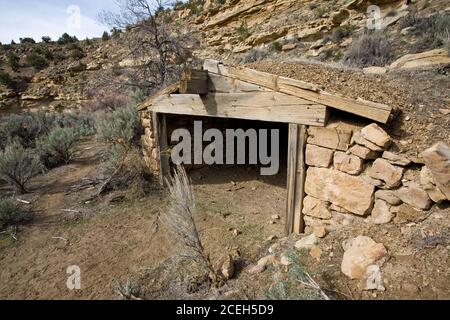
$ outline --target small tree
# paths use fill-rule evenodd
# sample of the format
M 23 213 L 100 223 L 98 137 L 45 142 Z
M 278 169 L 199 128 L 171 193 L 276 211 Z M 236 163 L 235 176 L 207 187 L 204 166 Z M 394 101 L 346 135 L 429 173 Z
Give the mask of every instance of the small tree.
M 195 41 L 192 35 L 182 30 L 176 30 L 173 25 L 167 22 L 167 11 L 163 8 L 167 6 L 164 0 L 118 0 L 120 11 L 118 14 L 109 12 L 103 12 L 100 16 L 100 20 L 111 27 L 123 30 L 133 26 L 133 29 L 128 32 L 127 40 L 130 53 L 136 61 L 144 61 L 146 62 L 134 68 L 133 78 L 129 80 L 126 84 L 134 87 L 138 87 L 148 90 L 155 90 L 178 76 L 183 64 L 191 57 Z
M 8 51 L 7 56 L 8 63 L 14 71 L 16 71 L 18 70 L 20 66 L 19 62 L 20 60 L 19 56 L 18 56 L 13 52 L 9 52 Z
M 57 43 L 62 45 L 65 44 L 73 43 L 78 42 L 78 40 L 74 35 L 73 37 L 66 33 L 65 33 L 58 39 Z
M 34 44 L 36 43 L 34 39 L 30 37 L 24 37 L 26 38 L 21 38 L 19 39 L 21 44 Z
M 42 172 L 44 168 L 38 158 L 29 150 L 24 148 L 19 143 L 15 142 L 6 147 L 5 151 L 0 153 L 0 179 L 4 181 L 14 188 L 18 193 L 26 193 L 26 185 L 31 178 Z
M 107 31 L 103 31 L 105 32 L 102 34 L 102 41 L 109 41 L 111 38 L 108 32 Z
M 6 86 L 10 86 L 12 82 L 11 78 L 9 74 L 10 73 L 5 72 L 1 70 L 0 71 L 0 84 L 2 84 Z
M 50 43 L 51 41 L 51 37 L 48 36 L 44 36 L 41 38 L 44 43 Z
M 41 70 L 47 67 L 48 65 L 48 63 L 46 59 L 36 52 L 33 52 L 27 56 L 26 59 L 27 63 L 38 70 Z

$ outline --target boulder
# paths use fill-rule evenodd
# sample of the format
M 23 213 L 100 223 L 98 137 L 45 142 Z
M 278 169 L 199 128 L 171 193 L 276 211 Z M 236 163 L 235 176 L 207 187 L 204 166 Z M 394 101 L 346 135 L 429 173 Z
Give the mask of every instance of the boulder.
M 389 135 L 380 127 L 377 124 L 373 123 L 361 129 L 361 134 L 363 138 L 367 140 L 384 149 L 388 147 L 391 141 L 391 139 Z
M 339 170 L 350 174 L 355 175 L 360 174 L 363 168 L 363 163 L 362 159 L 356 156 L 351 154 L 347 154 L 339 151 L 334 154 L 334 167 Z
M 332 217 L 331 213 L 328 208 L 328 203 L 327 203 L 316 198 L 310 196 L 306 196 L 304 199 L 303 204 L 303 208 L 302 212 L 306 215 L 321 219 L 329 219 Z
M 230 279 L 234 276 L 235 268 L 234 261 L 230 254 L 228 256 L 225 261 L 222 265 L 221 270 L 221 272 L 225 279 Z
M 437 186 L 435 181 L 430 170 L 425 166 L 423 166 L 420 173 L 420 183 L 422 187 L 428 194 L 432 201 L 436 203 L 440 203 L 445 200 L 446 200 L 446 196 L 440 190 Z
M 388 255 L 387 251 L 383 244 L 377 243 L 369 237 L 363 236 L 359 236 L 353 239 L 352 239 L 345 244 L 344 250 L 345 250 L 341 266 L 341 271 L 347 276 L 352 279 L 361 279 L 367 274 L 367 270 L 369 266 L 374 264 Z
M 424 151 L 421 155 L 427 168 L 430 170 L 436 184 L 440 191 L 445 195 L 448 200 L 450 200 L 450 147 L 443 142 L 439 142 L 430 148 Z
M 407 166 L 412 163 L 411 162 L 408 158 L 405 157 L 388 151 L 384 151 L 382 155 L 382 157 L 390 162 L 390 163 L 401 166 Z
M 382 152 L 385 150 L 384 149 L 373 143 L 369 141 L 362 136 L 360 132 L 355 132 L 353 135 L 351 142 L 353 144 L 355 143 L 359 145 L 364 146 L 373 151 L 378 152 Z
M 335 128 L 310 127 L 308 130 L 308 134 L 307 143 L 315 145 L 325 147 L 331 149 L 345 151 L 348 149 L 351 137 L 351 131 L 342 130 Z
M 296 242 L 295 244 L 295 248 L 300 249 L 310 249 L 318 242 L 317 238 L 314 233 L 304 237 Z
M 375 159 L 377 158 L 379 154 L 376 152 L 366 147 L 356 144 L 357 145 L 353 145 L 349 150 L 353 155 L 355 155 L 364 160 Z
M 326 148 L 325 148 L 310 144 L 307 144 L 305 152 L 305 158 L 306 164 L 310 166 L 323 167 L 328 168 L 330 165 L 332 160 L 333 154 L 333 150 Z
M 435 49 L 428 51 L 424 52 L 415 54 L 408 54 L 400 58 L 395 61 L 390 65 L 390 69 L 405 69 L 422 68 L 437 67 L 435 66 L 450 64 L 450 58 L 446 49 Z
M 369 212 L 373 203 L 374 186 L 365 182 L 359 177 L 352 176 L 337 170 L 311 167 L 307 171 L 305 190 L 306 194 L 314 197 L 337 205 L 355 214 L 363 216 Z
M 389 204 L 394 206 L 402 204 L 402 202 L 396 195 L 395 191 L 389 190 L 379 190 L 375 192 L 375 198 L 378 199 L 382 200 L 388 203 Z
M 326 226 L 320 225 L 316 225 L 318 226 L 313 226 L 313 232 L 317 238 L 323 238 L 327 235 L 327 231 L 325 227 Z
M 416 183 L 411 181 L 409 182 L 405 182 L 402 187 L 398 190 L 396 192 L 397 197 L 405 203 L 410 205 L 415 208 L 423 210 L 427 210 L 431 208 L 432 203 L 426 191 L 425 191 Z
M 375 160 L 371 167 L 367 171 L 367 175 L 372 178 L 382 180 L 385 184 L 387 188 L 393 188 L 397 187 L 401 184 L 401 180 L 403 175 L 404 169 L 400 167 L 392 165 L 389 161 L 384 159 L 380 158 Z
M 379 199 L 375 201 L 375 204 L 369 221 L 374 224 L 384 224 L 388 223 L 392 220 L 393 216 L 393 215 L 390 210 L 391 208 L 389 204 L 383 200 Z
M 393 212 L 397 213 L 395 219 L 394 217 L 394 222 L 398 224 L 407 223 L 417 223 L 425 220 L 429 215 L 428 213 L 421 210 L 418 210 L 414 208 L 407 204 L 403 204 L 401 205 L 393 208 Z
M 288 43 L 290 44 L 286 44 L 282 46 L 282 51 L 290 51 L 296 48 L 298 46 L 294 43 Z

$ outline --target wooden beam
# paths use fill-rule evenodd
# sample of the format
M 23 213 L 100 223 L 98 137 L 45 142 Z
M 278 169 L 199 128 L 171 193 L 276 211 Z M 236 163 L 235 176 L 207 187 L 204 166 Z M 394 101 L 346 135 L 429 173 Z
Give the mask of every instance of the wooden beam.
M 167 129 L 166 122 L 166 118 L 165 114 L 160 114 L 153 111 L 152 119 L 153 117 L 153 125 L 155 136 L 157 142 L 157 146 L 156 146 L 159 158 L 159 181 L 160 185 L 164 186 L 165 182 L 165 178 L 170 174 L 170 169 L 168 148 Z
M 304 232 L 303 206 L 303 202 L 305 195 L 306 165 L 305 160 L 305 151 L 307 136 L 307 129 L 305 125 L 298 125 L 298 135 L 297 139 L 298 143 L 297 148 L 297 162 L 295 196 L 294 216 L 293 227 L 293 233 L 299 234 Z
M 184 69 L 181 76 L 181 80 L 207 80 L 208 78 L 208 71 L 204 70 L 199 70 L 187 68 L 188 69 Z
M 197 95 L 185 94 L 164 95 L 155 100 L 151 108 L 153 112 L 188 115 L 218 117 L 290 123 L 306 124 L 317 126 L 324 126 L 328 116 L 328 111 L 327 107 L 317 104 L 292 96 L 274 92 L 258 92 L 256 93 L 236 93 L 232 94 L 222 93 L 211 93 L 204 97 Z
M 360 116 L 383 123 L 387 122 L 392 111 L 392 108 L 386 105 L 362 100 L 358 100 L 347 98 L 321 90 L 318 86 L 302 81 L 279 76 L 243 67 L 238 67 L 226 66 L 215 60 L 205 60 L 204 69 L 212 73 L 218 74 L 265 87 L 275 91 L 293 95 L 310 101 L 316 103 L 324 105 Z
M 180 90 L 179 90 L 181 94 L 207 94 L 208 92 L 208 80 L 206 79 L 204 80 L 181 80 L 180 83 Z
M 305 163 L 305 153 L 306 137 L 307 133 L 305 125 L 289 124 L 288 149 L 288 162 L 287 185 L 286 216 L 286 220 L 285 231 L 286 235 L 293 233 L 299 234 L 304 232 L 304 223 L 302 211 L 303 207 L 305 175 L 306 166 Z
M 209 73 L 208 88 L 210 92 L 223 93 L 236 93 L 259 92 L 273 92 L 273 90 L 265 88 L 261 86 L 246 82 L 233 78 L 228 77 L 212 73 Z
M 285 229 L 285 234 L 288 235 L 292 233 L 294 229 L 295 205 L 295 199 L 296 191 L 295 193 L 297 175 L 296 172 L 298 158 L 298 154 L 297 150 L 298 146 L 298 124 L 289 124 L 288 139 L 288 153 L 287 176 L 287 195 L 286 206 Z

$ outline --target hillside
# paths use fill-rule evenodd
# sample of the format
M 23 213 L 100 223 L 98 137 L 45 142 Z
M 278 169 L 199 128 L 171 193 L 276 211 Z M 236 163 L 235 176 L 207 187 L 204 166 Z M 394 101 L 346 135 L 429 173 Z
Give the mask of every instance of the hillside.
M 326 62 L 351 67 L 385 66 L 405 55 L 440 48 L 444 50 L 431 52 L 421 63 L 442 66 L 448 65 L 448 33 L 449 9 L 447 1 L 413 1 L 407 6 L 404 1 L 307 1 L 271 0 L 247 1 L 194 1 L 176 6 L 173 11 L 169 11 L 167 22 L 175 28 L 192 34 L 201 42 L 194 52 L 196 58 L 214 58 L 235 63 L 249 63 L 263 60 L 317 62 Z M 133 33 L 132 29 L 122 33 L 117 33 L 109 40 L 96 39 L 72 42 L 61 44 L 55 41 L 50 43 L 3 45 L 0 52 L 0 66 L 5 78 L 0 85 L 0 109 L 10 108 L 47 107 L 53 109 L 78 108 L 101 92 L 111 92 L 120 87 L 124 93 L 135 89 L 123 86 L 133 75 L 135 69 L 141 62 L 134 60 L 127 45 Z M 370 58 L 371 52 L 364 53 L 369 59 L 349 59 L 352 44 L 362 35 L 367 24 L 366 13 L 369 3 L 380 5 L 383 28 L 381 39 L 375 39 L 375 51 L 380 52 L 380 57 Z M 371 72 L 386 72 L 374 68 Z M 405 64 L 397 64 L 394 69 L 400 68 Z

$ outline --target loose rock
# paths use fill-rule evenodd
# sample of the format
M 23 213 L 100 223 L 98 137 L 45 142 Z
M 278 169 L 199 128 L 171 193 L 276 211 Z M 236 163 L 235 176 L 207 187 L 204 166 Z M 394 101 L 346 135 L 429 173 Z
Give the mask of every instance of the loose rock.
M 425 210 L 431 209 L 432 203 L 427 193 L 416 183 L 411 181 L 412 182 L 406 182 L 403 187 L 396 191 L 396 196 L 404 202 L 418 209 Z
M 361 129 L 361 133 L 362 137 L 371 142 L 384 149 L 388 147 L 391 141 L 390 136 L 380 127 L 377 124 L 373 123 Z
M 367 171 L 367 175 L 375 179 L 383 180 L 388 188 L 393 188 L 398 187 L 401 183 L 402 178 L 404 169 L 393 165 L 384 159 L 380 158 L 375 160 L 373 164 Z
M 345 250 L 341 266 L 341 271 L 347 276 L 352 279 L 361 279 L 366 275 L 368 267 L 388 255 L 387 251 L 383 244 L 377 243 L 369 237 L 363 236 L 359 236 L 353 239 L 352 239 L 345 244 Z

